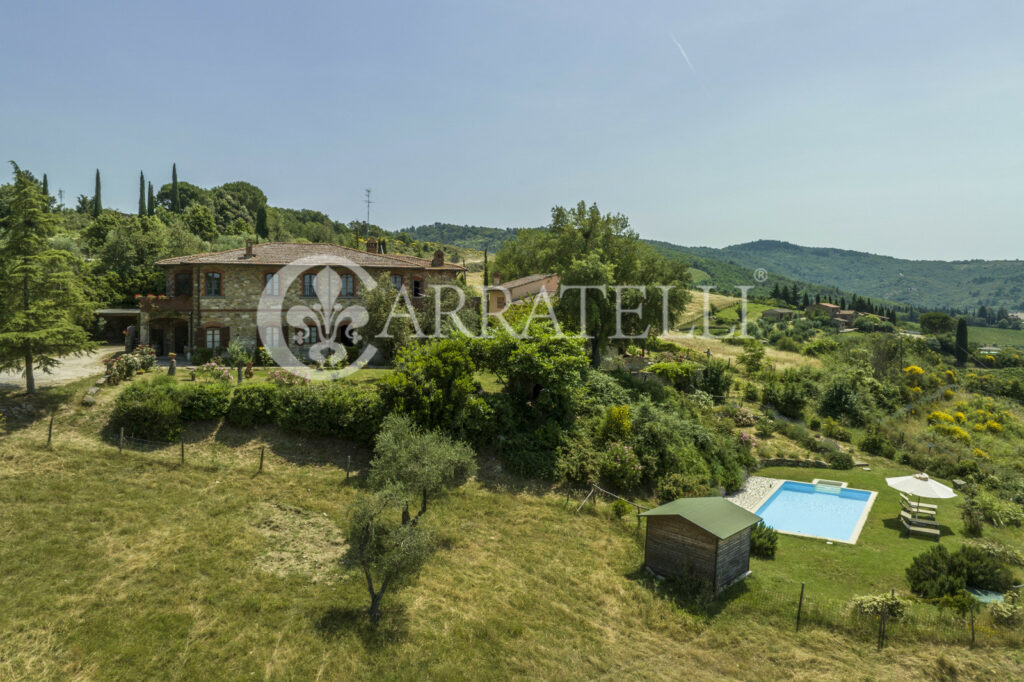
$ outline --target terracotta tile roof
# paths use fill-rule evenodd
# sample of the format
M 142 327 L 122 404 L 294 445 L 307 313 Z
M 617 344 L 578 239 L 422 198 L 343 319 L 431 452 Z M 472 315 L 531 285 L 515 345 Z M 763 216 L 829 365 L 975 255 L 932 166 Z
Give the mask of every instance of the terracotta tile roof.
M 499 286 L 511 289 L 533 283 L 534 282 L 555 276 L 553 272 L 546 274 L 535 274 L 508 281 L 509 282 L 498 282 L 492 286 Z
M 379 254 L 332 244 L 274 243 L 253 244 L 253 257 L 245 258 L 246 247 L 218 252 L 212 252 L 169 258 L 158 261 L 155 265 L 164 266 L 201 264 L 285 265 L 300 258 L 319 255 L 340 257 L 345 258 L 362 267 L 397 269 L 395 268 L 410 268 L 438 270 L 465 270 L 461 265 L 447 262 L 437 268 L 430 265 L 432 260 L 397 254 Z

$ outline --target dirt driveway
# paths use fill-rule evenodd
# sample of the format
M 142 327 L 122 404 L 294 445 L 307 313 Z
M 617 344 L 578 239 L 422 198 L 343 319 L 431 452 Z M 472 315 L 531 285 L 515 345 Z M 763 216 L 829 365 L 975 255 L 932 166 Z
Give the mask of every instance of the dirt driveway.
M 78 357 L 70 356 L 62 359 L 61 364 L 54 369 L 52 374 L 47 374 L 39 370 L 35 371 L 36 386 L 40 387 L 58 385 L 95 374 L 101 374 L 104 370 L 102 359 L 124 348 L 120 345 L 101 346 L 92 352 Z M 17 372 L 0 372 L 0 391 L 17 390 L 24 391 L 25 385 L 24 376 Z

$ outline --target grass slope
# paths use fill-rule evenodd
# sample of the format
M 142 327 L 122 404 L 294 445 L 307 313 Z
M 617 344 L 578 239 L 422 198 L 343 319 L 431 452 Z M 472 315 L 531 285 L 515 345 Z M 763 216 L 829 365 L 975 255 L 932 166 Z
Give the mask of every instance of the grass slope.
M 509 679 L 833 679 L 1010 678 L 1024 674 L 1024 658 L 1019 650 L 893 645 L 878 653 L 871 641 L 850 640 L 814 627 L 793 633 L 789 617 L 771 618 L 749 609 L 758 595 L 791 594 L 802 579 L 811 595 L 845 596 L 897 587 L 907 558 L 931 545 L 927 540 L 901 539 L 884 521 L 894 505 L 891 496 L 879 498 L 861 544 L 849 548 L 783 536 L 776 561 L 753 561 L 754 575 L 714 617 L 693 615 L 639 573 L 642 552 L 632 521 L 615 521 L 604 503 L 577 516 L 559 494 L 505 475 L 497 464 L 486 460 L 477 479 L 433 506 L 425 519 L 445 540 L 418 577 L 386 598 L 387 621 L 379 633 L 365 626 L 366 591 L 361 576 L 343 572 L 333 563 L 344 547 L 336 528 L 359 483 L 339 465 L 352 455 L 356 467 L 365 468 L 367 453 L 337 441 L 303 440 L 273 429 L 239 430 L 210 423 L 191 426 L 186 465 L 178 465 L 176 449 L 121 453 L 98 437 L 116 390 L 104 390 L 93 409 L 77 407 L 88 381 L 62 389 L 74 401 L 57 415 L 54 448 L 46 449 L 46 420 L 20 425 L 0 440 L 0 503 L 5 512 L 0 557 L 0 679 Z M 879 463 L 876 472 L 846 472 L 852 484 L 873 489 L 894 466 Z M 801 479 L 813 471 L 781 468 L 769 474 Z M 264 474 L 254 472 L 260 446 L 268 453 Z

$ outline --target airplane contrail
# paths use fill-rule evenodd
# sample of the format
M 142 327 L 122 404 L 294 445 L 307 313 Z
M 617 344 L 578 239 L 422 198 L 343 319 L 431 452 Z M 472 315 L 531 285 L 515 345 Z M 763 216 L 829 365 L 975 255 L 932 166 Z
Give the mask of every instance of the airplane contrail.
M 674 35 L 670 33 L 670 37 L 675 44 L 685 61 L 692 73 L 696 76 L 696 72 L 684 48 L 675 37 Z

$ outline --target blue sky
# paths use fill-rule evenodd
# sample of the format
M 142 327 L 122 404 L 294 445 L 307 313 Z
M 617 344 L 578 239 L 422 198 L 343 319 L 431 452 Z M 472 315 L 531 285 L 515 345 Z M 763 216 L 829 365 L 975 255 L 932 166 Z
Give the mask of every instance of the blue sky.
M 273 205 L 319 209 L 345 222 L 364 215 L 363 189 L 374 188 L 373 221 L 391 229 L 436 221 L 506 227 L 546 224 L 551 206 L 584 200 L 626 215 L 643 236 L 690 245 L 720 246 L 763 238 L 855 249 L 913 258 L 1024 258 L 1024 2 L 671 2 L 646 4 L 575 2 L 288 3 L 244 2 L 6 4 L 1 52 L 0 152 L 65 190 L 65 201 L 92 190 L 94 168 L 102 171 L 105 205 L 134 210 L 140 168 L 157 185 L 169 181 L 171 162 L 177 162 L 180 178 L 206 187 L 241 178 L 263 187 Z

